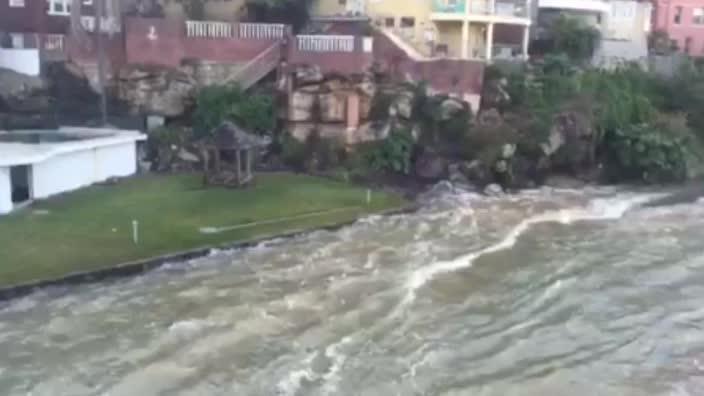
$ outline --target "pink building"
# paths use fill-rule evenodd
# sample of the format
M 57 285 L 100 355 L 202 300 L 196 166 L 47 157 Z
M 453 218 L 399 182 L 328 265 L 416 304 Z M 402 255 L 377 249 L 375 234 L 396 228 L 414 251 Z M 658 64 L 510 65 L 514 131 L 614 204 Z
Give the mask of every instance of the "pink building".
M 704 57 L 704 0 L 655 0 L 654 5 L 653 30 L 666 32 L 680 50 L 692 56 L 700 57 Z

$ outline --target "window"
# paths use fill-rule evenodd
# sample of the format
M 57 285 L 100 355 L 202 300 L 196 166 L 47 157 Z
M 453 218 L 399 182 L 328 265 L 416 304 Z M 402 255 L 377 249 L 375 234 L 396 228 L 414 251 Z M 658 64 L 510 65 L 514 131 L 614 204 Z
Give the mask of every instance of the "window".
M 694 8 L 693 11 L 693 24 L 700 25 L 704 25 L 704 8 Z
M 679 6 L 675 7 L 674 23 L 677 24 L 681 24 L 682 17 L 683 11 L 683 7 Z
M 20 8 L 25 7 L 25 0 L 9 0 L 9 7 L 14 8 Z
M 71 0 L 49 0 L 49 4 L 48 15 L 70 15 L 70 4 Z
M 24 41 L 24 35 L 22 34 L 12 33 L 10 34 L 11 40 L 11 48 L 17 49 L 21 49 L 25 48 Z
M 395 19 L 392 17 L 388 17 L 390 18 L 385 18 L 384 23 L 385 27 L 394 27 L 395 25 Z
M 684 52 L 687 54 L 690 54 L 692 45 L 692 37 L 686 37 L 685 42 L 684 48 Z
M 338 0 L 338 4 L 340 5 L 344 5 L 342 6 L 346 5 L 346 0 Z
M 403 17 L 402 19 L 401 17 L 400 26 L 403 28 L 411 28 L 415 27 L 415 19 L 411 17 Z

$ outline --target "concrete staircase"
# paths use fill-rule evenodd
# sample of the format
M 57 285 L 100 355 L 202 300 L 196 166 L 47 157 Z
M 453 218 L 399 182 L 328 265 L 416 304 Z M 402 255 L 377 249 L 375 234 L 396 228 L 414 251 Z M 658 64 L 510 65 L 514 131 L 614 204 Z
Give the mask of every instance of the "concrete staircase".
M 281 64 L 283 50 L 282 41 L 278 40 L 273 44 L 253 59 L 245 64 L 240 70 L 223 83 L 226 84 L 236 82 L 245 90 L 250 88 L 277 68 Z

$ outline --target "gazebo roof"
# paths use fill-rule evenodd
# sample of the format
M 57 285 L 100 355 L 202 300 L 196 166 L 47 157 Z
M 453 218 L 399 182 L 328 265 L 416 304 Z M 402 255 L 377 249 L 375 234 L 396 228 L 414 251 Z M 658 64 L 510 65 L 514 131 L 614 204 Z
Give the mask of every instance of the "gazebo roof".
M 259 136 L 249 133 L 234 123 L 229 121 L 225 121 L 213 130 L 212 136 L 208 139 L 210 143 L 215 145 L 221 149 L 235 149 L 244 150 L 264 147 L 268 146 L 272 141 L 268 138 Z

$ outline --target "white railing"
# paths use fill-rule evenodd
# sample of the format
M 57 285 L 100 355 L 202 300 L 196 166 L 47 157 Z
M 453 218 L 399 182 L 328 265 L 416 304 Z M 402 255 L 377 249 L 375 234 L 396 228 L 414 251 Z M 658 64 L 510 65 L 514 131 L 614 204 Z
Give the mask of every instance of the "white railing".
M 219 38 L 229 38 L 234 37 L 234 30 L 232 24 L 224 22 L 202 21 L 186 21 L 186 29 L 187 37 Z
M 239 26 L 239 38 L 258 39 L 279 39 L 284 37 L 286 27 L 282 24 L 271 24 L 249 23 L 241 23 Z
M 316 52 L 355 52 L 355 36 L 323 35 L 299 35 L 297 38 L 297 49 L 301 51 Z
M 64 48 L 64 42 L 65 36 L 60 34 L 47 34 L 44 39 L 44 44 L 43 46 L 45 50 L 52 51 L 62 51 Z

